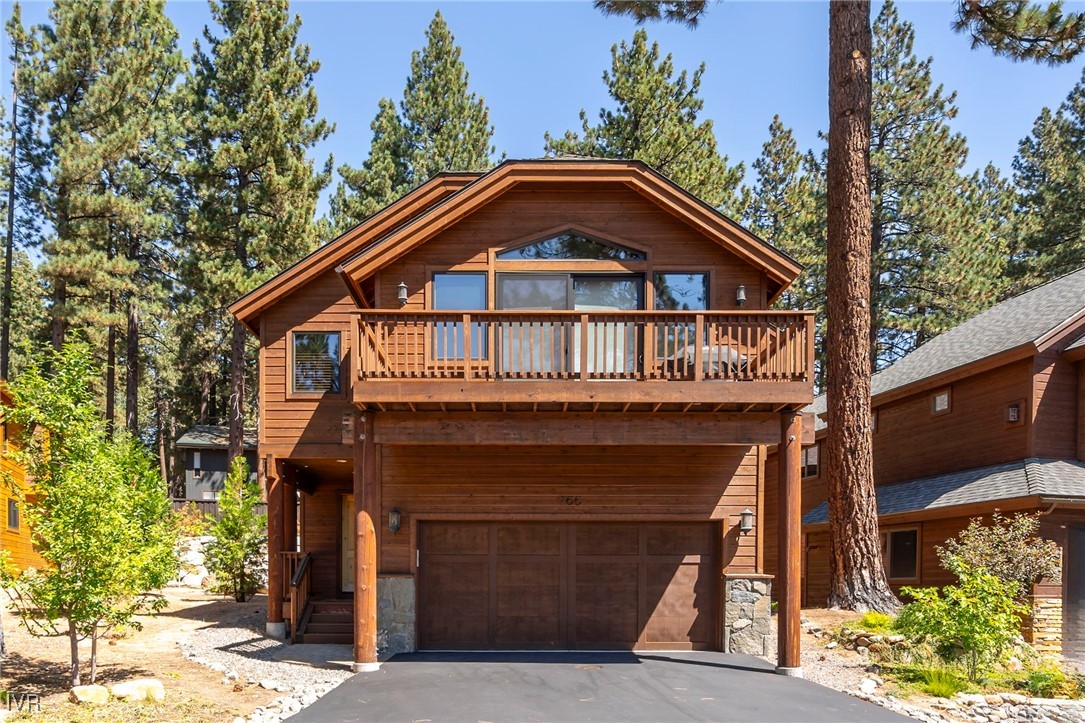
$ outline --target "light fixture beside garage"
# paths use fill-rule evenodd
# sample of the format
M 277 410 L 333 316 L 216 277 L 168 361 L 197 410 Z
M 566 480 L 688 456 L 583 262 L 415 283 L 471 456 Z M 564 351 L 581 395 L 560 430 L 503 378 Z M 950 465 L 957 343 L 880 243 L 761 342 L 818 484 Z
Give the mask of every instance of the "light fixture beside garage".
M 740 308 L 745 306 L 747 301 L 746 292 L 746 287 L 743 285 L 739 285 L 736 290 L 736 303 Z
M 401 282 L 398 286 L 397 298 L 401 306 L 405 306 L 408 301 L 408 288 L 405 282 Z
M 389 513 L 388 526 L 394 536 L 399 530 L 401 526 L 401 514 L 397 507 L 393 507 Z
M 739 530 L 742 535 L 746 535 L 753 530 L 754 524 L 754 513 L 748 508 L 746 508 L 739 513 L 740 517 L 740 521 Z

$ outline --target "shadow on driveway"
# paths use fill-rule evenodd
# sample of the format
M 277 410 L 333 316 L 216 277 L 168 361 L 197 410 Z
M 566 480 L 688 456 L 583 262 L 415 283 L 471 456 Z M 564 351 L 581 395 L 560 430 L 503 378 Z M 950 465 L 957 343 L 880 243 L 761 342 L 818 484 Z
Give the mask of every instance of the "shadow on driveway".
M 625 721 L 634 722 L 689 721 L 871 723 L 909 720 L 888 710 L 804 680 L 776 675 L 768 662 L 749 656 L 693 652 L 621 652 L 491 652 L 419 653 L 395 656 L 374 673 L 357 674 L 290 720 L 297 723 L 405 721 Z

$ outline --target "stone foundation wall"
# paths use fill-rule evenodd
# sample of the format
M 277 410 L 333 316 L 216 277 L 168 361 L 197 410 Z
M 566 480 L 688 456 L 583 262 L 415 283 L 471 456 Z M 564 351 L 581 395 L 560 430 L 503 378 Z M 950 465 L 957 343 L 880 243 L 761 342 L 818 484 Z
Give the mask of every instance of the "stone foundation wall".
M 1041 654 L 1057 657 L 1062 655 L 1062 637 L 1063 629 L 1062 600 L 1058 597 L 1050 597 L 1032 596 L 1028 601 L 1031 608 L 1031 615 L 1027 617 L 1022 627 L 1023 636 Z
M 383 657 L 416 650 L 415 618 L 415 579 L 411 576 L 377 577 L 377 609 L 378 653 Z
M 756 574 L 742 575 L 725 574 L 723 578 L 722 647 L 723 652 L 763 656 L 768 654 L 771 616 L 771 590 L 772 576 Z

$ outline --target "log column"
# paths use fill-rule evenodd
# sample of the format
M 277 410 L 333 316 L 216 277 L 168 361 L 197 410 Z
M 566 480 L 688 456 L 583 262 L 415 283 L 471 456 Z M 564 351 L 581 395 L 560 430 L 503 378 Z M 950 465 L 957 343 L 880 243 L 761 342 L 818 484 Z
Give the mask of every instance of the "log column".
M 378 669 L 377 654 L 377 549 L 376 526 L 379 520 L 376 451 L 373 430 L 373 411 L 356 415 L 354 428 L 358 434 L 354 444 L 355 559 L 354 610 L 354 672 L 367 672 Z
M 801 504 L 801 414 L 793 411 L 781 413 L 781 439 L 778 452 L 779 470 L 778 516 L 779 524 L 778 534 L 779 554 L 777 587 L 778 591 L 778 660 L 776 672 L 783 675 L 802 677 L 800 654 Z
M 283 613 L 284 563 L 282 555 L 284 534 L 284 487 L 282 463 L 276 461 L 273 455 L 268 455 L 265 466 L 266 474 L 267 506 L 268 589 L 268 617 L 265 630 L 270 637 L 285 638 L 286 630 Z

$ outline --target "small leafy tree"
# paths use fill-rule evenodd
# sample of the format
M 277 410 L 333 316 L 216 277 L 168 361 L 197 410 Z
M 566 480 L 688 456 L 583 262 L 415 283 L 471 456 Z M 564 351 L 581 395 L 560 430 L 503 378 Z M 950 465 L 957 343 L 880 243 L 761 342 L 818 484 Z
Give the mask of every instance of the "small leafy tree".
M 1016 582 L 1003 580 L 984 570 L 961 563 L 953 570 L 959 579 L 959 584 L 946 586 L 941 589 L 904 587 L 901 592 L 913 600 L 905 606 L 894 624 L 902 634 L 926 638 L 932 642 L 941 658 L 948 661 L 963 660 L 970 681 L 976 681 L 1012 642 L 1019 632 L 1020 615 L 1026 613 L 1028 608 L 1015 600 Z
M 90 389 L 103 372 L 93 362 L 89 345 L 72 341 L 59 350 L 33 356 L 25 370 L 9 387 L 14 405 L 4 411 L 7 419 L 21 426 L 19 457 L 35 487 L 23 500 L 25 516 L 46 566 L 16 575 L 10 568 L 0 572 L 0 578 L 22 615 L 22 622 L 33 635 L 62 634 L 58 623 L 66 622 L 71 652 L 70 684 L 80 685 L 79 640 L 91 639 L 90 680 L 96 679 L 97 641 L 111 627 L 126 625 L 138 629 L 137 613 L 160 610 L 166 603 L 163 597 L 149 594 L 175 577 L 178 568 L 177 535 L 168 499 L 151 456 L 136 440 L 125 434 L 110 437 Z
M 247 461 L 242 457 L 234 457 L 223 490 L 218 499 L 221 519 L 210 527 L 209 534 L 215 538 L 205 548 L 205 564 L 214 578 L 212 590 L 219 593 L 232 595 L 237 602 L 244 602 L 263 586 L 266 574 L 266 557 L 263 549 L 266 542 L 266 516 L 255 512 L 260 499 L 259 485 L 251 481 Z
M 1045 577 L 1056 578 L 1060 575 L 1061 553 L 1057 543 L 1038 537 L 1039 520 L 1036 515 L 1021 514 L 1008 518 L 995 511 L 990 525 L 984 525 L 981 518 L 973 518 L 966 529 L 955 538 L 936 548 L 940 560 L 946 569 L 952 571 L 962 567 L 982 570 L 1015 585 L 1014 596 L 1019 599 L 1024 598 L 1034 583 Z

